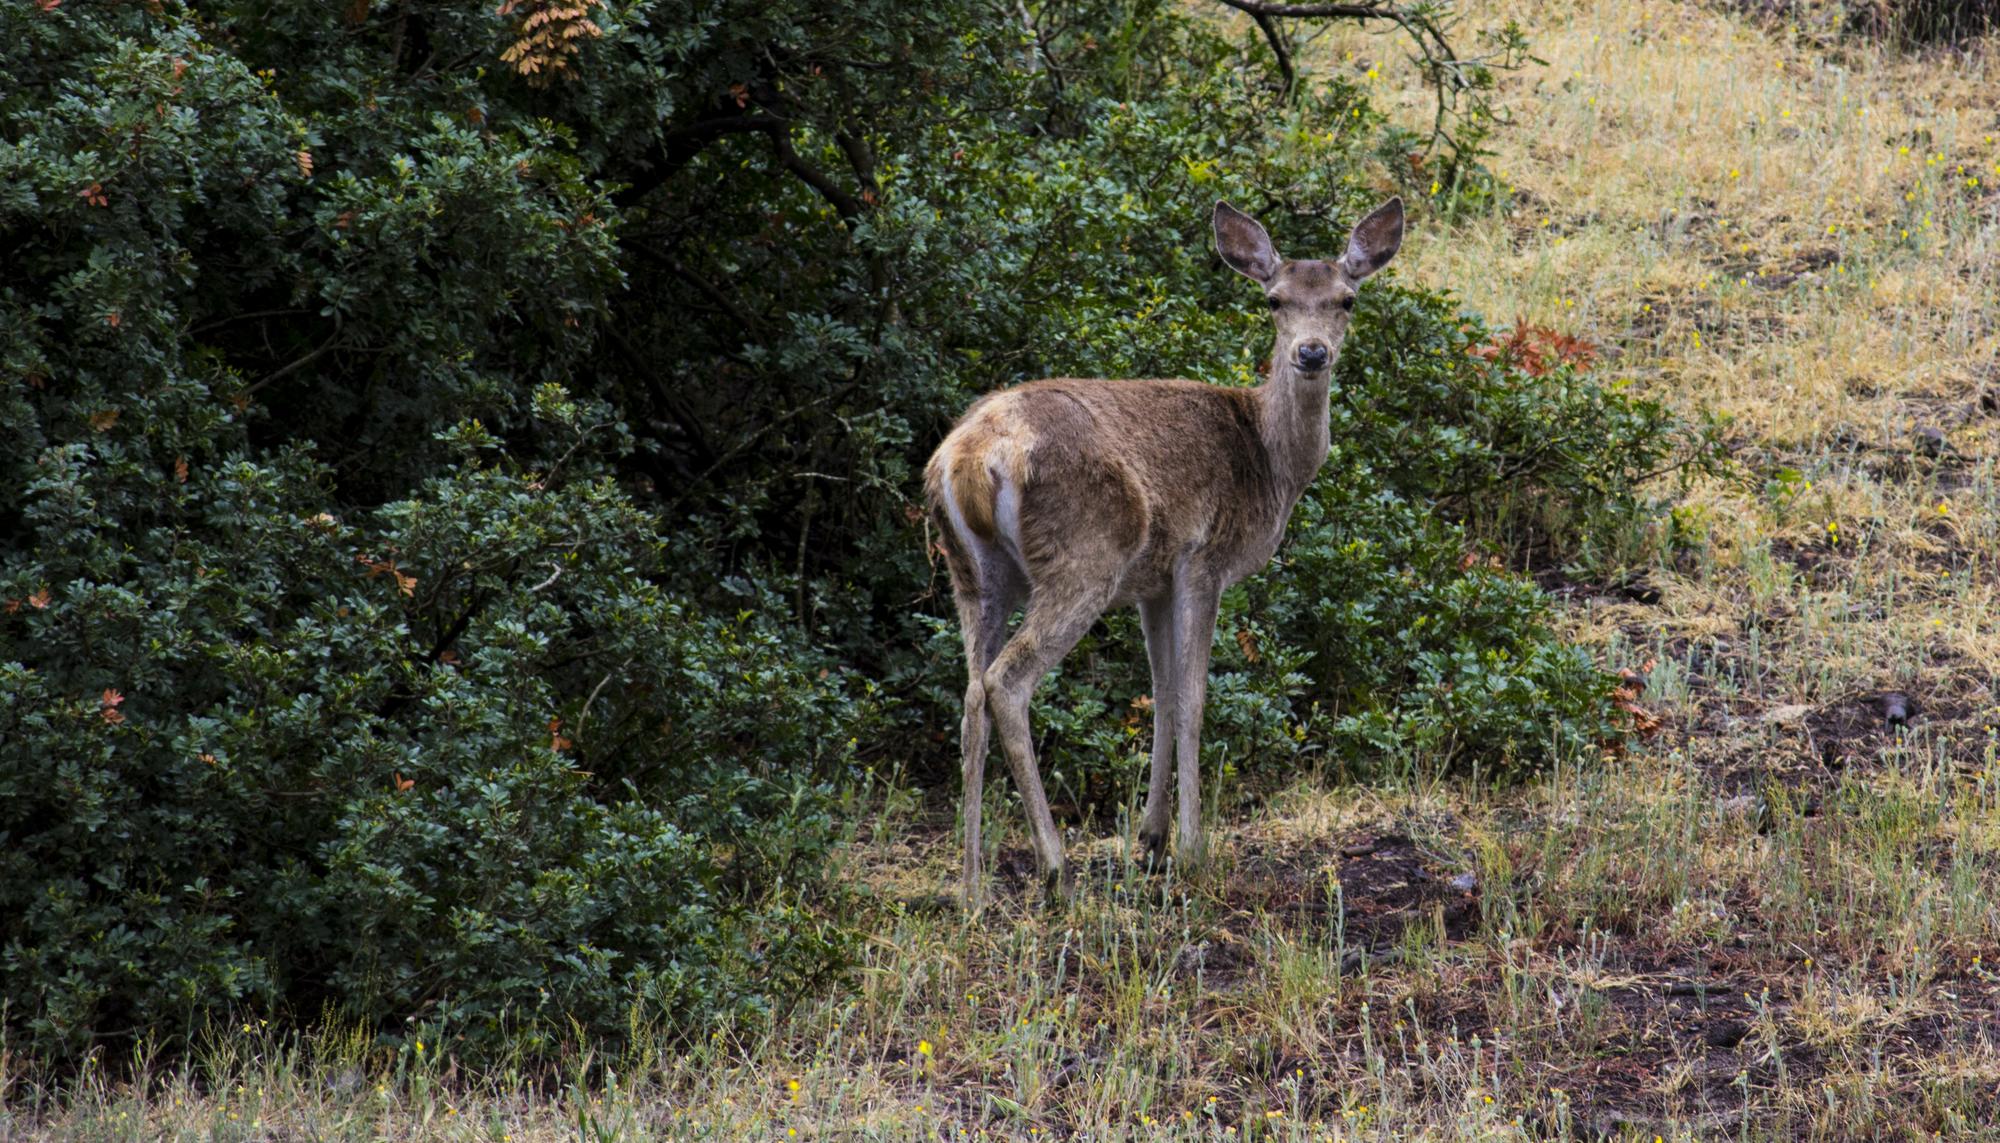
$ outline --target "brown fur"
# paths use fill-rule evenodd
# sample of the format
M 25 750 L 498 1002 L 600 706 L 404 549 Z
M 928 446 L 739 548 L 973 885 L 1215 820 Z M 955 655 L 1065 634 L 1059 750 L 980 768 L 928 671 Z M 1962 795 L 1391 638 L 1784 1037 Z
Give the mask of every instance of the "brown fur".
M 1059 565 L 1075 555 L 1079 540 L 1122 565 L 1114 606 L 1165 591 L 1175 559 L 1193 547 L 1248 549 L 1275 538 L 1304 483 L 1278 475 L 1271 455 L 1296 442 L 1263 438 L 1259 393 L 1178 380 L 1107 380 L 1063 378 L 1033 382 L 986 397 L 971 409 L 937 451 L 948 467 L 952 495 L 972 535 L 990 544 L 998 541 L 996 470 L 1014 479 L 1020 491 L 1022 557 L 1031 583 L 1062 573 Z M 933 481 L 930 506 L 946 546 L 960 542 L 941 498 L 942 481 Z
M 1336 261 L 1283 262 L 1255 221 L 1218 203 L 1215 221 L 1219 249 L 1230 265 L 1264 285 L 1279 337 L 1268 382 L 1252 390 L 1182 380 L 1047 379 L 981 397 L 947 435 L 925 469 L 926 504 L 946 557 L 966 644 L 969 676 L 963 726 L 967 902 L 979 901 L 981 798 L 989 730 L 997 730 L 1034 836 L 1037 866 L 1054 880 L 1066 877 L 1061 844 L 1034 761 L 1027 709 L 1034 687 L 1107 608 L 1138 604 L 1153 671 L 1156 721 L 1152 770 L 1141 837 L 1157 858 L 1164 852 L 1169 781 L 1179 758 L 1180 858 L 1199 861 L 1198 737 L 1220 591 L 1265 564 L 1279 544 L 1288 515 L 1328 453 L 1328 381 L 1359 280 L 1392 257 L 1401 236 L 1401 202 L 1391 202 L 1357 225 L 1347 253 Z M 1007 618 L 1025 602 L 1026 614 L 1010 638 Z

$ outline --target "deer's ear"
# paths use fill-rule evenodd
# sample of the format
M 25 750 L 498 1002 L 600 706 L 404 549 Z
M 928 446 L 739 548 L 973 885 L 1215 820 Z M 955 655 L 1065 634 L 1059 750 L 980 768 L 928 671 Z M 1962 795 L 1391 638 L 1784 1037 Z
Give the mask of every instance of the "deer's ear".
M 1260 283 L 1268 283 L 1277 271 L 1279 261 L 1268 234 L 1257 221 L 1223 201 L 1218 201 L 1212 214 L 1218 253 L 1232 269 Z
M 1381 205 L 1355 225 L 1341 263 L 1351 277 L 1357 281 L 1373 274 L 1388 264 L 1397 252 L 1403 236 L 1405 216 L 1402 199 L 1398 196 Z

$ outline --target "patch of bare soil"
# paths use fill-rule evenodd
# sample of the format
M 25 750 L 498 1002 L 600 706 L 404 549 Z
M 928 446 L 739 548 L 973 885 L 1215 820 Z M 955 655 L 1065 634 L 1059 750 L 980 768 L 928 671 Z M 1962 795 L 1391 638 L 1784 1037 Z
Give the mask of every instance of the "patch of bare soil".
M 1631 972 L 1599 993 L 1615 1016 L 1606 1022 L 1613 1028 L 1594 1059 L 1576 1062 L 1551 1082 L 1571 1095 L 1585 1135 L 1615 1135 L 1635 1129 L 1664 1130 L 1668 1122 L 1699 1123 L 1740 1111 L 1746 1091 L 1781 1083 L 1798 1089 L 1837 1069 L 1873 1072 L 1889 1079 L 1881 1098 L 1912 1098 L 1919 1088 L 1915 1076 L 1895 1062 L 1930 1060 L 1976 1050 L 2000 1032 L 2000 993 L 1993 975 L 1972 970 L 1948 974 L 1931 993 L 1937 1002 L 1915 1012 L 1807 1036 L 1799 1015 L 1805 981 L 1813 970 L 1773 950 L 1725 949 L 1654 960 L 1638 957 L 1629 964 Z M 1883 972 L 1882 1011 L 1891 1011 L 1889 973 Z
M 1289 851 L 1246 840 L 1239 853 L 1237 876 L 1231 880 L 1229 903 L 1237 913 L 1261 913 L 1328 940 L 1338 935 L 1355 963 L 1390 956 L 1412 924 L 1439 924 L 1445 941 L 1462 941 L 1478 922 L 1477 885 L 1470 875 L 1451 869 L 1441 856 L 1423 852 L 1411 838 L 1397 831 L 1363 834 L 1340 842 L 1316 841 Z

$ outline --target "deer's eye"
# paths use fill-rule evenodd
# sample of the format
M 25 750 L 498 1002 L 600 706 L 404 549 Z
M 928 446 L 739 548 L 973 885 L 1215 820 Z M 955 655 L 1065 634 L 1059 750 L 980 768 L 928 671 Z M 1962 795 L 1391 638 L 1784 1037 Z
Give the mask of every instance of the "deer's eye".
M 1281 308 L 1282 302 L 1278 297 L 1267 297 L 1267 303 L 1269 308 L 1274 311 Z
M 1356 303 L 1356 296 L 1351 294 L 1342 298 L 1339 303 L 1342 309 L 1346 311 L 1352 311 Z

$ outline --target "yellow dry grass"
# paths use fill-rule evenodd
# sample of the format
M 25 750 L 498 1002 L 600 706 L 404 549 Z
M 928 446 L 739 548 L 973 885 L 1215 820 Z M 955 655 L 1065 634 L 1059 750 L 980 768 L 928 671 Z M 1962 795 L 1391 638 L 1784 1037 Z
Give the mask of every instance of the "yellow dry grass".
M 1567 5 L 1489 5 L 1490 18 L 1521 18 L 1546 65 L 1503 81 L 1513 126 L 1499 135 L 1493 166 L 1520 197 L 1517 209 L 1425 235 L 1407 251 L 1405 273 L 1453 289 L 1497 324 L 1542 323 L 1616 348 L 1612 368 L 1671 403 L 1729 414 L 1750 481 L 1700 490 L 1684 514 L 1711 527 L 1711 560 L 1732 575 L 1699 590 L 1670 586 L 1669 630 L 1701 635 L 1705 619 L 1740 605 L 1756 574 L 1754 554 L 1774 542 L 1854 554 L 1847 596 L 1879 599 L 1886 609 L 1831 652 L 1838 685 L 1893 686 L 1913 647 L 1953 657 L 1971 674 L 1989 677 L 2000 660 L 1993 624 L 1995 396 L 2000 393 L 1995 253 L 2000 234 L 2000 82 L 1990 41 L 1962 54 L 1911 56 L 1831 35 L 1824 13 L 1804 25 L 1748 21 L 1725 6 L 1601 0 Z M 1330 53 L 1381 52 L 1391 41 L 1349 32 L 1325 45 Z M 1767 496 L 1763 479 L 1788 468 L 1801 474 L 1785 493 Z M 1926 456 L 1925 429 L 1943 432 L 1946 456 Z M 1946 553 L 1959 555 L 1961 582 L 1936 574 Z M 1421 92 L 1411 85 L 1402 97 L 1414 114 Z

